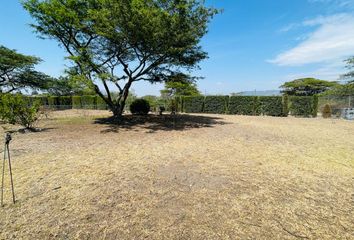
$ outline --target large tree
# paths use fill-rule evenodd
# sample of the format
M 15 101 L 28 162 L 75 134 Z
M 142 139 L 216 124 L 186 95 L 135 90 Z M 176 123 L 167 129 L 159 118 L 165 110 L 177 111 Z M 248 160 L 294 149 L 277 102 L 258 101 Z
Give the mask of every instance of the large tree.
M 24 6 L 38 23 L 32 25 L 41 36 L 57 40 L 65 49 L 74 63 L 76 71 L 82 78 L 108 105 L 115 116 L 120 116 L 123 111 L 129 90 L 133 83 L 138 81 L 163 82 L 171 75 L 186 71 L 190 71 L 197 67 L 199 62 L 207 57 L 207 53 L 203 51 L 200 45 L 200 40 L 206 33 L 209 20 L 217 13 L 216 9 L 205 7 L 203 0 L 25 0 Z M 111 86 L 115 86 L 119 93 L 116 99 L 112 97 Z M 99 86 L 100 82 L 103 91 Z
M 321 80 L 313 78 L 304 78 L 300 79 L 296 79 L 296 80 L 284 83 L 280 88 L 281 88 L 283 93 L 290 95 L 299 96 L 310 96 L 322 93 L 336 86 L 339 86 L 337 82 Z
M 42 60 L 37 57 L 24 55 L 19 53 L 14 50 L 7 48 L 3 46 L 0 46 L 0 92 L 13 92 L 25 88 L 29 88 L 40 89 L 47 88 L 48 81 L 52 80 L 50 77 L 43 73 L 37 71 L 33 68 Z

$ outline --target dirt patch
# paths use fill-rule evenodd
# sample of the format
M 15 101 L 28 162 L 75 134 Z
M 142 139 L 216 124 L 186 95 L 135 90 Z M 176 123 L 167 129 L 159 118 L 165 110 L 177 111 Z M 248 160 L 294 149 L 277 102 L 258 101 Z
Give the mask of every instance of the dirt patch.
M 114 124 L 106 111 L 82 111 L 56 111 L 47 119 L 42 121 L 40 127 L 49 130 L 33 133 L 15 134 L 11 147 L 13 155 L 13 166 L 17 204 L 12 206 L 8 180 L 5 188 L 6 206 L 0 209 L 0 239 L 208 239 L 354 239 L 354 133 L 354 123 L 342 120 L 230 116 L 218 115 L 192 115 L 178 116 L 178 121 L 170 116 L 129 119 L 121 125 Z

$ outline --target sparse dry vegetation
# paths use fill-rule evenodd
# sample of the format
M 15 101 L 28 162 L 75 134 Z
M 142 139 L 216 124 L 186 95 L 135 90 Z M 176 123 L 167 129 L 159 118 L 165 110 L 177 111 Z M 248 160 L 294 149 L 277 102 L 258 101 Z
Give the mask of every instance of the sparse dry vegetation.
M 116 124 L 108 117 L 110 113 L 103 111 L 70 110 L 51 113 L 48 119 L 41 121 L 42 132 L 14 135 L 11 145 L 15 186 L 18 203 L 11 205 L 9 188 L 5 189 L 6 205 L 0 209 L 0 239 L 251 239 L 354 239 L 354 123 L 342 120 L 232 116 L 218 115 L 193 115 L 136 117 Z

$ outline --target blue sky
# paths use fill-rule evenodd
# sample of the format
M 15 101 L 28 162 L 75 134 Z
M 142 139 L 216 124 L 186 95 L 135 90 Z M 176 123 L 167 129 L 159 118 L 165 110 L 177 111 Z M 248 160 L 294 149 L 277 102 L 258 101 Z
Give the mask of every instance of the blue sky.
M 200 71 L 195 72 L 196 75 L 206 77 L 198 82 L 198 87 L 203 93 L 212 94 L 228 94 L 233 92 L 277 89 L 283 82 L 302 77 L 315 77 L 328 80 L 337 80 L 340 74 L 345 72 L 343 60 L 350 56 L 354 55 L 354 0 L 207 0 L 207 4 L 224 10 L 222 14 L 215 17 L 209 26 L 209 32 L 202 41 L 202 45 L 209 54 L 209 58 L 202 63 Z M 39 39 L 28 25 L 32 20 L 17 0 L 1 0 L 0 7 L 1 11 L 0 20 L 0 44 L 26 54 L 35 55 L 43 59 L 38 69 L 53 76 L 58 76 L 62 74 L 66 64 L 64 60 L 65 53 L 55 41 Z M 138 95 L 158 94 L 162 86 L 145 83 L 138 83 L 132 87 Z

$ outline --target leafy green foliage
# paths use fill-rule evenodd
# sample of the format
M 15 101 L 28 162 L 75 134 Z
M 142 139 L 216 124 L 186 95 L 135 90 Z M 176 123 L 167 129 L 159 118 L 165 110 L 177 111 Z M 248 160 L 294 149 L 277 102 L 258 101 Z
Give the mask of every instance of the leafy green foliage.
M 150 105 L 148 101 L 144 99 L 136 99 L 135 102 L 134 100 L 130 106 L 130 110 L 132 114 L 137 115 L 147 115 L 149 113 L 150 109 Z
M 204 107 L 204 101 L 205 97 L 203 96 L 186 96 L 188 97 L 183 97 L 184 108 L 184 112 L 189 113 L 203 113 Z
M 332 116 L 332 110 L 330 105 L 328 104 L 326 104 L 323 109 L 322 112 L 322 117 L 325 118 L 331 118 Z
M 283 97 L 279 96 L 262 96 L 258 98 L 260 99 L 261 109 L 263 115 L 281 117 L 279 116 L 284 116 L 285 114 L 283 111 Z
M 227 96 L 207 96 L 205 97 L 204 108 L 204 112 L 206 113 L 225 114 L 227 110 L 228 103 L 229 97 Z
M 328 81 L 311 78 L 302 78 L 304 79 L 299 79 L 289 82 L 284 83 L 280 88 L 283 88 L 282 92 L 290 96 L 311 96 L 322 93 L 339 85 L 338 84 L 337 82 L 330 82 Z
M 42 61 L 38 58 L 33 56 L 29 56 L 18 53 L 14 50 L 9 49 L 3 46 L 0 46 L 0 92 L 12 92 L 26 87 L 38 89 L 43 89 L 47 88 L 47 83 L 53 79 L 43 73 L 34 70 L 34 66 Z
M 228 111 L 229 109 L 229 114 L 248 115 L 259 115 L 260 113 L 260 106 L 259 97 L 251 96 L 231 96 L 229 100 L 229 104 Z
M 201 61 L 207 57 L 207 53 L 203 51 L 200 45 L 201 38 L 207 33 L 207 26 L 210 20 L 218 11 L 204 6 L 204 2 L 199 0 L 70 0 L 24 0 L 24 6 L 37 23 L 32 25 L 41 36 L 57 40 L 66 50 L 75 65 L 73 69 L 90 88 L 95 90 L 96 94 L 103 98 L 114 114 L 118 116 L 122 114 L 130 88 L 135 81 L 148 81 L 152 83 L 164 82 L 185 70 L 189 71 L 195 69 Z M 111 98 L 111 91 L 109 86 L 116 86 L 120 95 L 116 99 Z M 104 94 L 95 83 L 99 81 L 103 84 L 105 92 Z
M 1 120 L 11 124 L 18 124 L 28 129 L 32 129 L 40 116 L 40 112 L 39 111 L 40 105 L 39 101 L 34 101 L 30 106 L 28 99 L 25 99 L 22 95 L 18 94 L 14 95 L 10 94 L 4 94 L 0 96 L 0 118 Z
M 292 96 L 290 99 L 290 107 L 289 109 L 291 113 L 291 115 L 296 116 L 308 117 L 312 116 L 315 117 L 317 116 L 318 106 L 318 99 L 317 97 L 303 96 Z

